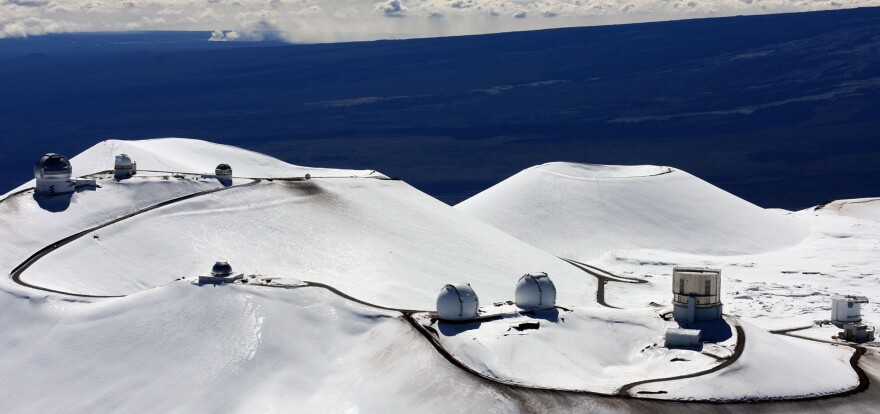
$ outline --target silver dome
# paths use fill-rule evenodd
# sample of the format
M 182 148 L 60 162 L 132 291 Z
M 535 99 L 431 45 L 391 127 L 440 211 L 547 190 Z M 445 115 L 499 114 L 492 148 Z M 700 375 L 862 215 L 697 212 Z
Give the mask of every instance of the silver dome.
M 40 158 L 36 163 L 34 169 L 34 175 L 36 179 L 69 179 L 72 172 L 72 167 L 68 159 L 61 155 L 53 153 L 47 153 Z
M 215 171 L 215 175 L 232 175 L 232 168 L 227 164 L 220 164 L 216 167 Z

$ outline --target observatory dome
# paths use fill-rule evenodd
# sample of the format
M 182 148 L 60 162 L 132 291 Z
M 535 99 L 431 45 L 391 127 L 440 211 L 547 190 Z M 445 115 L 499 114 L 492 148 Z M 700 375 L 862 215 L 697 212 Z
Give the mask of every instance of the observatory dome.
M 115 162 L 114 169 L 116 177 L 130 177 L 136 173 L 136 163 L 126 154 L 120 154 L 115 157 Z
M 547 274 L 543 273 L 524 274 L 519 280 L 516 287 L 515 296 L 516 305 L 521 308 L 526 309 L 545 309 L 555 307 L 556 299 L 556 289 L 554 284 Z
M 232 168 L 227 164 L 220 164 L 216 167 L 215 171 L 215 175 L 219 175 L 230 176 L 232 175 Z
M 232 267 L 225 261 L 217 261 L 212 268 L 211 275 L 215 277 L 227 277 L 232 275 L 233 271 Z
M 115 167 L 118 168 L 130 168 L 133 166 L 133 162 L 130 157 L 126 154 L 121 154 L 116 156 L 115 161 Z
M 34 170 L 34 175 L 37 180 L 49 179 L 54 180 L 69 180 L 72 173 L 72 168 L 68 159 L 61 155 L 53 153 L 48 153 L 43 156 L 36 162 Z
M 479 301 L 476 294 L 469 284 L 463 283 L 455 283 L 444 286 L 437 298 L 437 311 L 440 319 L 453 320 L 464 320 L 476 318 L 478 315 Z

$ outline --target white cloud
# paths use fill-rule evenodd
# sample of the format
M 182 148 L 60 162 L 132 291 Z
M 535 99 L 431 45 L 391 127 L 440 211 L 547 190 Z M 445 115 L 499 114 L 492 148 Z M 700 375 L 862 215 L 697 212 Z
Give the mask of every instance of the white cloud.
M 379 3 L 374 6 L 374 10 L 383 14 L 390 17 L 403 17 L 406 9 L 401 4 L 400 0 L 387 0 L 383 3 Z
M 162 30 L 192 30 L 217 31 L 211 36 L 217 40 L 255 40 L 275 38 L 296 42 L 324 42 L 469 34 L 560 27 L 649 21 L 714 16 L 816 10 L 880 5 L 880 0 L 514 0 L 386 0 L 378 3 L 374 0 L 0 0 L 0 38 L 83 31 Z

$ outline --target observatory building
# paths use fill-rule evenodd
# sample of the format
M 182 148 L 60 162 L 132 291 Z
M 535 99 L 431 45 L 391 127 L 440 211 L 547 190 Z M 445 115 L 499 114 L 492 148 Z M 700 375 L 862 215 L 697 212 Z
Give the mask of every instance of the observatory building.
M 872 341 L 875 339 L 875 332 L 874 328 L 863 323 L 856 322 L 854 323 L 846 323 L 843 327 L 845 330 L 839 333 L 838 338 L 851 342 L 862 343 Z
M 516 306 L 523 309 L 533 309 L 537 310 L 554 308 L 556 301 L 556 289 L 554 284 L 547 274 L 543 273 L 526 274 L 521 277 L 517 283 L 515 294 L 515 298 Z
M 231 177 L 232 175 L 232 168 L 227 164 L 219 164 L 215 169 L 215 176 Z
M 722 304 L 720 300 L 720 270 L 714 269 L 690 267 L 674 267 L 673 272 L 673 317 L 679 324 L 718 320 L 722 315 Z
M 129 178 L 136 174 L 136 163 L 126 154 L 120 154 L 115 157 L 114 172 L 115 178 L 122 179 Z
M 699 330 L 676 328 L 668 328 L 665 334 L 665 346 L 670 349 L 677 348 L 683 348 L 687 349 L 694 348 L 699 348 L 701 344 L 700 340 L 701 336 L 701 331 Z
M 199 276 L 199 284 L 218 284 L 232 282 L 243 277 L 243 273 L 234 273 L 232 267 L 225 261 L 217 261 L 212 268 L 210 276 Z
M 479 301 L 476 294 L 469 284 L 463 283 L 452 283 L 443 287 L 437 299 L 437 312 L 440 319 L 445 320 L 468 320 L 478 317 Z
M 847 323 L 860 322 L 862 319 L 860 310 L 861 304 L 868 303 L 868 298 L 863 296 L 843 295 L 835 295 L 831 297 L 832 302 L 831 309 L 831 319 L 834 324 L 838 326 L 842 326 Z
M 86 186 L 96 186 L 96 181 L 92 179 L 72 179 L 72 168 L 71 164 L 67 158 L 61 155 L 53 153 L 47 153 L 40 158 L 36 163 L 34 169 L 34 174 L 36 181 L 35 193 L 43 195 L 64 194 L 74 192 L 77 187 Z

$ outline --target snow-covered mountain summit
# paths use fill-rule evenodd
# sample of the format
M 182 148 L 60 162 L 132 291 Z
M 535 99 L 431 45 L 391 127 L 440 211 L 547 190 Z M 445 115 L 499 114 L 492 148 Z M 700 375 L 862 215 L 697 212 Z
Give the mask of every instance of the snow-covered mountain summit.
M 810 226 L 800 219 L 763 209 L 724 191 L 682 170 L 652 165 L 626 166 L 582 164 L 555 162 L 528 168 L 456 206 L 459 210 L 499 228 L 531 244 L 560 256 L 588 261 L 603 257 L 613 252 L 647 248 L 700 254 L 721 255 L 745 254 L 769 251 L 793 245 L 807 236 Z
M 582 407 L 635 412 L 648 408 L 641 399 L 736 401 L 812 398 L 851 391 L 866 383 L 850 365 L 859 357 L 848 343 L 830 345 L 774 335 L 738 318 L 755 302 L 729 290 L 746 282 L 728 277 L 743 256 L 713 256 L 732 251 L 761 251 L 750 256 L 762 271 L 787 254 L 815 257 L 816 246 L 839 249 L 843 263 L 862 273 L 875 259 L 864 244 L 836 244 L 833 229 L 845 219 L 864 227 L 866 220 L 799 211 L 796 218 L 758 208 L 672 167 L 617 167 L 555 163 L 533 168 L 491 190 L 496 217 L 520 219 L 529 233 L 511 235 L 430 197 L 399 180 L 375 172 L 297 167 L 261 154 L 197 140 L 161 139 L 142 141 L 105 141 L 70 160 L 83 185 L 70 194 L 36 194 L 29 184 L 0 198 L 0 266 L 10 277 L 0 278 L 0 348 L 13 357 L 0 358 L 0 412 L 271 412 L 288 411 L 325 412 L 570 411 Z M 706 334 L 684 348 L 667 342 L 666 332 L 682 326 L 669 315 L 670 281 L 637 271 L 672 266 L 656 257 L 697 264 L 726 259 L 723 300 L 729 314 L 698 326 Z M 628 277 L 556 256 L 586 260 L 579 226 L 594 226 L 592 243 L 611 252 L 599 264 L 628 273 Z M 537 307 L 519 304 L 520 275 L 546 271 L 532 296 L 541 298 Z M 217 260 L 229 261 L 236 278 L 223 285 L 199 282 Z M 751 221 L 788 233 L 774 237 L 754 224 L 722 242 L 697 237 L 704 231 L 733 231 Z M 136 175 L 125 178 L 110 173 L 115 155 L 125 152 L 137 165 Z M 609 220 L 628 236 L 599 232 L 595 220 Z M 623 227 L 644 227 L 652 233 L 627 249 L 635 233 Z M 469 316 L 458 290 L 451 282 L 468 282 Z M 810 316 L 812 301 L 789 300 L 791 308 Z M 599 201 L 612 206 L 596 215 L 578 215 Z M 850 239 L 867 241 L 875 234 L 858 227 Z M 804 222 L 826 226 L 802 236 Z M 745 236 L 760 229 L 764 242 L 749 242 Z M 652 209 L 631 206 L 661 198 Z M 802 290 L 788 281 L 774 289 Z M 863 262 L 846 254 L 868 251 Z M 610 195 L 589 196 L 595 186 Z M 689 243 L 674 244 L 675 237 L 691 238 Z M 769 289 L 749 289 L 754 296 Z M 566 219 L 573 231 L 562 232 Z
M 204 273 L 215 260 L 227 260 L 242 272 L 323 282 L 388 305 L 429 309 L 442 285 L 451 282 L 470 282 L 486 300 L 507 300 L 512 294 L 512 287 L 519 275 L 537 270 L 550 272 L 565 289 L 560 300 L 576 304 L 592 304 L 595 281 L 551 255 L 453 209 L 401 181 L 391 180 L 377 172 L 312 168 L 291 165 L 265 155 L 203 141 L 183 139 L 160 139 L 140 141 L 105 141 L 71 159 L 75 175 L 112 169 L 114 154 L 126 153 L 137 162 L 139 174 L 125 181 L 99 177 L 100 189 L 73 194 L 68 210 L 52 213 L 39 209 L 37 197 L 20 196 L 0 205 L 0 218 L 12 222 L 16 237 L 15 260 L 23 260 L 26 253 L 66 235 L 57 229 L 84 230 L 114 215 L 130 214 L 147 205 L 221 185 L 211 178 L 182 176 L 168 178 L 178 171 L 211 174 L 218 163 L 231 164 L 234 177 L 265 177 L 261 180 L 236 178 L 238 186 L 201 197 L 183 200 L 94 231 L 46 255 L 21 275 L 22 280 L 55 290 L 92 295 L 130 294 L 180 278 Z M 40 216 L 55 224 L 49 229 L 32 219 Z M 4 264 L 9 271 L 17 262 L 11 260 Z

